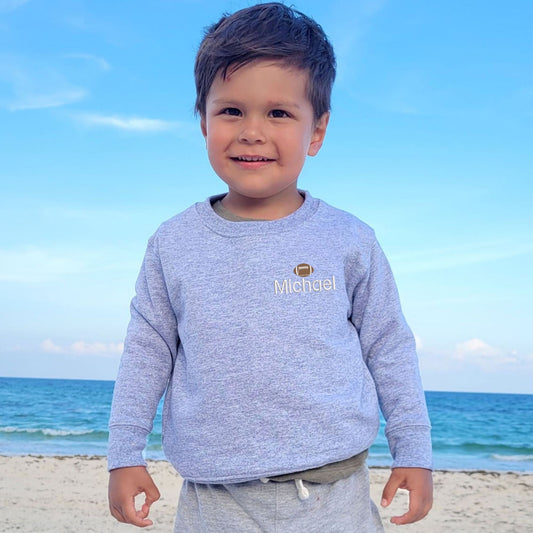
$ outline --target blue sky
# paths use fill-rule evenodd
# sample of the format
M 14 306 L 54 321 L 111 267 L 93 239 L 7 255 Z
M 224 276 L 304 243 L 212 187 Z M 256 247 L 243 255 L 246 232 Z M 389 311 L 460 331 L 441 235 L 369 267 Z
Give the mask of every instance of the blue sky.
M 293 3 L 321 23 L 336 49 L 338 68 L 329 130 L 322 152 L 306 164 L 299 185 L 332 204 L 352 212 L 373 226 L 395 272 L 406 316 L 417 338 L 424 385 L 427 390 L 444 390 L 533 393 L 533 175 L 533 48 L 530 27 L 533 5 L 529 0 L 497 1 L 354 0 L 312 1 Z M 192 73 L 194 56 L 204 28 L 226 11 L 232 12 L 253 2 L 225 0 L 84 1 L 80 0 L 0 0 L 0 226 L 0 291 L 3 299 L 0 333 L 0 376 L 114 379 L 135 281 L 147 240 L 161 222 L 203 198 L 226 190 L 209 166 L 193 106 L 195 97 Z

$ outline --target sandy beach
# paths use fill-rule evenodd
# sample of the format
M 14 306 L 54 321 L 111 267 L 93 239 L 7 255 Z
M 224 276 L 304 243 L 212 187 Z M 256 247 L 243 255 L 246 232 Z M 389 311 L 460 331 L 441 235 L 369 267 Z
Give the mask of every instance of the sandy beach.
M 2 513 L 0 531 L 32 533 L 51 532 L 69 532 L 98 533 L 136 531 L 134 527 L 118 523 L 109 515 L 107 505 L 107 475 L 105 459 L 100 457 L 0 457 L 0 498 Z M 408 533 L 436 533 L 452 531 L 470 533 L 481 532 L 485 533 L 524 532 L 533 531 L 533 474 L 477 472 L 439 472 L 435 472 L 435 504 L 430 516 L 418 524 L 403 527 L 399 530 Z M 168 462 L 149 462 L 149 469 L 163 496 L 153 507 L 152 516 L 155 524 L 143 531 L 158 532 L 171 532 L 181 481 Z M 387 469 L 371 469 L 371 490 L 374 501 L 379 501 L 382 488 L 388 476 Z M 401 512 L 407 501 L 403 492 L 389 509 L 381 511 L 386 531 L 398 531 L 397 527 L 387 522 L 391 516 Z

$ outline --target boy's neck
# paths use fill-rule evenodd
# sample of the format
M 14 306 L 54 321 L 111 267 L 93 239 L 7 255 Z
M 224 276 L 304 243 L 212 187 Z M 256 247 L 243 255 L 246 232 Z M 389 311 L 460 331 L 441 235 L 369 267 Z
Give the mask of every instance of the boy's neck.
M 253 198 L 245 198 L 232 194 L 231 190 L 227 195 L 222 198 L 221 203 L 224 208 L 231 213 L 239 217 L 250 219 L 265 220 L 275 220 L 283 218 L 291 214 L 300 208 L 304 201 L 304 195 L 298 191 L 296 195 L 292 195 L 281 202 L 276 198 L 257 199 Z

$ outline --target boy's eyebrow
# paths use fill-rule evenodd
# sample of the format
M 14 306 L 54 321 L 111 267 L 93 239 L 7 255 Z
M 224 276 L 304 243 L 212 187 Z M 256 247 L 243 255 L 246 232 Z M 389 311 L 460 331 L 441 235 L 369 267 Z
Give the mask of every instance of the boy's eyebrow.
M 282 107 L 289 108 L 300 109 L 301 107 L 299 103 L 295 101 L 283 100 L 273 100 L 267 102 L 267 107 L 271 108 Z M 212 105 L 213 104 L 217 106 L 224 105 L 231 105 L 237 107 L 244 105 L 237 100 L 228 99 L 224 98 L 220 98 L 212 101 Z

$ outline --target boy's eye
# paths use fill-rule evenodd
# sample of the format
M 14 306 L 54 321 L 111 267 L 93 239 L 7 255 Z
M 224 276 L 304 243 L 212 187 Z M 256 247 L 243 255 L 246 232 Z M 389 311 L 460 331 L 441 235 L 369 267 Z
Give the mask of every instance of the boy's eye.
M 240 116 L 240 110 L 236 108 L 233 108 L 229 107 L 231 108 L 226 108 L 222 110 L 222 114 L 228 115 L 231 116 Z
M 271 116 L 274 118 L 284 118 L 289 116 L 287 112 L 283 110 L 277 109 L 271 111 Z

